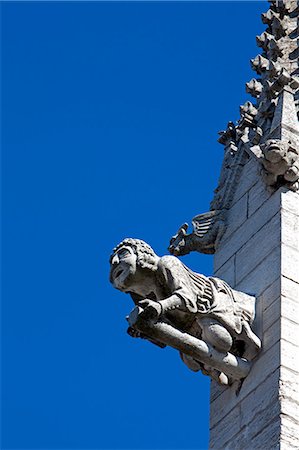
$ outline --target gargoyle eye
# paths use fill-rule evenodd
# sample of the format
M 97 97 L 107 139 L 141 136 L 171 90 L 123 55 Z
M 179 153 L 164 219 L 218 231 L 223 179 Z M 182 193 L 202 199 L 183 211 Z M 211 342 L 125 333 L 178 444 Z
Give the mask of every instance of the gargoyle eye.
M 127 249 L 121 249 L 120 251 L 119 249 L 118 255 L 119 257 L 124 258 L 129 256 L 130 255 L 130 251 Z

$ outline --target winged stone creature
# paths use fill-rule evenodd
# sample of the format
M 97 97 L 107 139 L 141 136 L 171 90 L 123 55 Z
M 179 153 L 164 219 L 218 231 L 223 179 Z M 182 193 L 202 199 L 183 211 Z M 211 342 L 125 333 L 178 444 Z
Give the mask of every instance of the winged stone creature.
M 182 256 L 194 251 L 198 251 L 207 254 L 213 254 L 225 230 L 225 210 L 213 210 L 206 213 L 200 214 L 194 217 L 192 221 L 193 228 L 193 232 L 187 235 L 188 224 L 184 223 L 179 229 L 177 233 L 171 238 L 168 249 L 170 253 L 176 256 Z

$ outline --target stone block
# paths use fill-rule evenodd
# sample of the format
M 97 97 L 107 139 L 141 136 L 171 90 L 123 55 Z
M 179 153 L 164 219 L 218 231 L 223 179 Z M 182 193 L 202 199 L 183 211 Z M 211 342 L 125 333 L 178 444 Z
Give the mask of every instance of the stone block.
M 210 430 L 210 449 L 220 449 L 223 443 L 231 441 L 234 435 L 238 433 L 241 428 L 241 416 L 240 405 L 237 405 L 230 413 L 225 416 L 221 422 L 217 424 L 214 428 Z
M 281 280 L 280 273 L 278 277 L 269 287 L 268 287 L 260 294 L 259 299 L 262 303 L 263 310 L 266 310 L 271 305 L 273 301 L 276 301 L 279 297 L 281 293 Z
M 224 240 L 228 238 L 231 234 L 245 222 L 247 218 L 247 210 L 248 198 L 247 193 L 246 193 L 232 206 L 228 212 L 227 221 L 228 226 L 227 227 L 225 234 L 223 238 Z
M 280 209 L 280 195 L 278 190 L 251 216 L 231 235 L 227 239 L 223 239 L 217 251 L 214 256 L 214 270 L 216 271 L 244 245 L 248 242 L 250 238 L 256 235 L 262 227 L 274 217 Z
M 299 282 L 299 252 L 295 249 L 291 247 L 284 244 L 282 244 L 281 247 L 281 274 L 286 277 L 294 281 Z
M 241 408 L 240 407 L 241 417 L 241 428 L 252 424 L 257 418 L 256 425 L 260 424 L 260 429 L 275 417 L 272 405 L 275 403 L 279 404 L 279 380 L 280 372 L 278 367 L 277 370 L 273 373 L 259 385 L 246 397 L 240 402 Z M 252 429 L 252 437 L 255 433 Z
M 249 190 L 248 195 L 248 217 L 249 217 L 258 209 L 259 209 L 262 204 L 270 198 L 272 194 L 267 188 L 263 180 L 259 177 L 259 178 L 256 184 Z
M 252 157 L 245 165 L 242 172 L 234 197 L 232 204 L 235 204 L 244 194 L 248 192 L 253 185 L 255 185 L 260 176 L 260 166 L 258 162 Z
M 283 317 L 281 317 L 281 338 L 289 342 L 298 347 L 299 347 L 299 318 L 298 316 L 294 317 L 294 321 Z M 299 348 L 298 349 L 298 360 L 299 358 Z M 299 363 L 298 365 L 298 370 L 299 368 Z
M 283 366 L 281 366 L 280 371 L 280 394 L 284 397 L 290 398 L 294 399 L 298 404 L 299 402 L 299 373 L 298 373 Z
M 299 251 L 299 216 L 287 211 L 281 210 L 281 241 L 285 244 Z
M 210 402 L 214 401 L 214 400 L 226 390 L 230 388 L 229 387 L 222 385 L 219 384 L 212 380 L 211 382 L 210 389 Z
M 247 242 L 236 254 L 236 284 L 241 280 L 257 266 L 277 245 L 280 241 L 280 214 L 278 213 L 260 229 L 258 233 L 251 237 Z
M 281 311 L 282 317 L 283 317 L 292 321 L 298 324 L 299 322 L 299 302 L 286 297 L 282 296 L 281 301 Z M 297 299 L 299 299 L 299 291 L 298 294 Z M 297 285 L 298 286 L 298 290 L 299 290 L 299 286 Z
M 260 431 L 250 442 L 248 442 L 247 446 L 243 447 L 242 450 L 258 450 L 256 449 L 265 450 L 272 450 L 280 448 L 280 434 L 281 424 L 280 417 L 277 415 L 277 419 L 268 424 L 265 428 Z
M 285 416 L 287 416 L 291 418 L 299 424 L 299 406 L 299 402 L 292 398 L 287 397 L 282 393 L 281 392 L 282 397 L 281 404 L 281 413 Z M 299 430 L 299 425 L 298 426 L 298 432 Z
M 262 338 L 262 342 L 263 350 L 266 351 L 275 343 L 278 342 L 281 336 L 281 324 L 279 319 L 275 322 L 263 333 Z
M 292 213 L 299 216 L 299 196 L 298 192 L 294 192 L 290 190 L 286 190 L 286 192 L 282 192 L 281 197 L 281 205 L 283 209 Z
M 281 264 L 280 260 L 281 250 L 279 245 L 268 255 L 261 261 L 259 265 L 252 269 L 252 271 L 245 276 L 242 280 L 236 283 L 235 288 L 244 292 L 254 294 L 258 296 L 268 287 L 280 276 Z
M 243 446 L 246 448 L 251 448 L 249 444 L 257 438 L 253 436 L 258 436 L 261 430 L 268 428 L 273 421 L 276 422 L 279 417 L 280 411 L 280 404 L 278 400 L 279 399 L 275 399 L 272 404 L 268 404 L 267 407 L 257 412 L 252 421 L 248 425 L 244 434 Z M 258 445 L 265 442 L 261 439 L 257 439 Z M 273 448 L 269 446 L 270 447 L 262 447 L 262 448 L 271 450 L 269 449 Z M 250 404 L 246 407 L 250 409 Z M 279 421 L 276 426 L 280 426 Z
M 280 450 L 285 450 L 296 449 L 298 450 L 299 446 L 299 424 L 292 418 L 283 414 L 282 413 L 281 420 L 281 446 Z
M 296 280 L 292 280 L 286 277 L 287 276 L 282 276 L 281 279 L 281 292 L 283 297 L 288 299 L 297 301 L 298 303 L 299 295 L 299 284 Z M 282 302 L 282 307 L 283 309 L 284 302 Z
M 251 371 L 245 380 L 238 395 L 236 395 L 237 384 L 222 392 L 215 400 L 210 403 L 210 427 L 212 428 L 221 420 L 240 402 L 251 392 L 256 389 L 256 387 L 263 383 L 280 365 L 280 343 L 276 342 L 268 351 L 264 352 L 255 360 Z
M 214 272 L 215 276 L 224 280 L 232 287 L 236 286 L 235 285 L 235 256 L 232 256 L 229 260 L 216 271 Z
M 281 306 L 280 297 L 275 299 L 276 300 L 272 302 L 270 306 L 264 310 L 263 315 L 263 335 L 269 327 L 280 318 L 281 312 Z
M 280 344 L 281 360 L 281 364 L 285 367 L 299 373 L 299 360 L 298 356 L 299 350 L 298 346 L 294 344 L 283 339 L 281 339 Z
M 277 419 L 272 421 L 272 422 L 267 421 L 267 425 L 262 428 L 255 423 L 245 427 L 236 435 L 233 438 L 230 442 L 226 442 L 220 447 L 218 447 L 218 450 L 252 450 L 261 449 L 266 450 L 279 449 L 279 439 L 280 424 L 278 407 L 273 405 L 272 411 L 277 414 Z M 271 407 L 266 414 L 271 413 Z

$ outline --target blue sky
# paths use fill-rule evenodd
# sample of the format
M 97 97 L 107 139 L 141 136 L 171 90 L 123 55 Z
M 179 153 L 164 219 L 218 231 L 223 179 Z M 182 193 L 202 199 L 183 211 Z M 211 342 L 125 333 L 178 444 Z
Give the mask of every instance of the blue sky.
M 82 3 L 62 2 L 2 3 L 2 138 L 3 206 L 2 369 L 2 449 L 208 449 L 209 378 L 188 371 L 174 350 L 157 348 L 144 341 L 134 340 L 127 336 L 125 317 L 132 308 L 131 298 L 111 288 L 108 281 L 109 253 L 119 241 L 128 236 L 145 239 L 161 255 L 167 253 L 168 240 L 180 225 L 198 213 L 207 211 L 216 186 L 224 149 L 217 142 L 217 132 L 225 128 L 228 121 L 239 119 L 239 105 L 249 99 L 243 85 L 254 76 L 248 61 L 259 53 L 254 37 L 265 29 L 259 15 L 267 9 L 267 1 L 253 2 L 100 2 Z M 212 256 L 193 254 L 182 259 L 197 272 L 212 274 Z

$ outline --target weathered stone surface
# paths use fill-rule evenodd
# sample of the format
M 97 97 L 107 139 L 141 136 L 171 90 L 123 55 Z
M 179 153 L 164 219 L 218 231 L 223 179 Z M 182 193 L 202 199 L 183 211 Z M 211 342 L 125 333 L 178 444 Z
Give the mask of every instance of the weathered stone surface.
M 282 275 L 292 280 L 297 281 L 298 281 L 298 277 L 299 257 L 299 252 L 295 249 L 294 248 L 289 246 L 282 243 L 281 248 L 281 271 Z
M 283 413 L 281 416 L 281 435 L 280 450 L 285 450 L 296 449 L 298 450 L 299 445 L 298 444 L 298 426 L 299 426 L 298 422 L 293 419 L 292 417 L 286 416 Z
M 297 342 L 290 342 L 284 339 L 284 335 L 282 330 L 282 337 L 280 342 L 281 360 L 281 364 L 282 364 L 287 368 L 299 373 L 299 360 L 298 356 L 299 348 L 297 344 Z M 298 337 L 295 338 L 298 339 Z
M 231 234 L 245 222 L 247 218 L 248 199 L 248 195 L 246 192 L 240 199 L 236 201 L 228 211 L 226 221 L 227 219 L 227 229 L 225 234 L 224 239 L 228 238 Z
M 282 317 L 286 318 L 298 324 L 299 324 L 299 302 L 295 300 L 293 300 L 289 297 L 282 296 L 281 301 L 281 313 Z M 296 288 L 297 292 L 297 300 L 299 297 L 299 285 L 294 283 L 294 291 Z M 294 295 L 295 296 L 296 295 L 296 291 L 295 290 Z
M 265 310 L 270 307 L 270 305 L 280 297 L 281 289 L 281 278 L 279 273 L 277 279 L 260 294 L 259 298 L 259 302 L 262 302 L 263 308 L 261 309 Z
M 268 329 L 279 319 L 280 319 L 281 313 L 281 305 L 280 296 L 273 301 L 269 307 L 269 308 L 265 309 L 263 315 L 263 334 L 265 334 Z
M 234 287 L 236 283 L 235 276 L 235 262 L 236 258 L 234 254 L 230 259 L 225 262 L 219 269 L 215 271 L 215 275 L 220 278 L 224 280 L 229 284 Z
M 227 442 L 231 441 L 241 428 L 241 409 L 240 405 L 238 405 L 231 411 L 214 427 L 211 440 L 210 441 L 210 448 L 218 449 L 223 447 L 223 435 L 226 438 Z
M 296 215 L 299 215 L 299 194 L 298 192 L 288 191 L 284 191 L 286 190 L 282 191 L 281 201 L 281 205 L 283 209 Z
M 261 228 L 258 233 L 251 237 L 236 254 L 236 282 L 237 284 L 256 267 L 260 264 L 267 255 L 276 247 L 280 240 L 280 215 L 278 212 L 274 217 Z M 270 235 L 272 239 L 268 239 Z
M 210 442 L 211 448 L 221 448 L 229 443 L 239 440 L 239 445 L 241 445 L 241 436 L 237 437 L 238 433 L 242 430 L 242 445 L 246 444 L 246 437 L 249 435 L 254 435 L 256 431 L 265 426 L 279 414 L 278 390 L 279 382 L 279 369 L 272 374 L 252 392 L 239 403 L 221 420 L 213 427 L 212 434 L 213 437 Z M 222 442 L 225 435 L 226 442 Z
M 237 186 L 235 194 L 232 200 L 231 207 L 241 198 L 248 193 L 251 188 L 256 184 L 259 178 L 259 174 L 260 168 L 256 161 L 252 157 L 244 166 Z
M 277 342 L 280 340 L 281 332 L 281 324 L 280 319 L 278 319 L 268 328 L 264 331 L 262 335 L 263 339 L 263 350 L 266 351 L 273 345 L 273 343 Z
M 299 389 L 298 391 L 299 383 L 299 372 L 297 372 L 282 365 L 280 368 L 280 384 L 282 392 L 282 394 L 289 398 L 292 398 L 298 402 L 299 402 Z
M 248 377 L 246 378 L 238 395 L 236 393 L 237 385 L 224 390 L 210 405 L 210 420 L 211 434 L 215 424 L 219 422 L 239 403 L 251 392 L 253 391 L 269 377 L 273 373 L 280 367 L 280 343 L 277 342 L 267 351 L 261 354 L 257 359 Z
M 245 245 L 250 238 L 256 235 L 263 226 L 275 216 L 280 209 L 280 196 L 279 192 L 276 192 L 253 214 L 249 217 L 245 223 L 234 232 L 232 236 L 226 240 L 223 238 L 220 246 L 214 257 L 214 270 L 216 271 L 244 245 Z
M 285 244 L 296 249 L 299 253 L 299 216 L 287 211 L 283 210 L 281 212 L 281 241 Z M 299 281 L 299 274 L 298 279 Z
M 294 351 L 295 355 L 295 359 L 296 364 L 298 362 L 297 367 L 296 365 L 297 369 L 296 370 L 294 366 L 293 369 L 298 371 L 299 373 L 299 359 L 297 356 L 299 355 L 299 317 L 298 316 L 294 316 L 290 318 L 286 318 L 282 316 L 280 320 L 281 320 L 281 334 L 284 340 L 288 341 L 289 342 L 295 346 L 298 347 L 298 349 Z M 297 353 L 298 353 L 298 355 L 295 354 Z M 284 361 L 281 362 L 284 363 Z
M 273 251 L 262 260 L 258 266 L 257 266 L 247 275 L 238 283 L 235 285 L 236 289 L 240 290 L 244 292 L 248 292 L 255 293 L 258 297 L 261 291 L 262 292 L 276 280 L 278 275 L 280 271 L 280 260 L 281 250 L 279 244 Z
M 269 199 L 272 194 L 266 187 L 262 179 L 259 176 L 258 180 L 252 187 L 248 192 L 248 216 L 251 216 L 256 210 L 260 208 L 263 203 Z
M 269 449 L 279 449 L 280 445 L 280 436 L 281 424 L 280 417 L 276 413 L 276 419 L 268 424 L 265 428 L 258 432 L 243 448 L 247 450 L 258 449 L 264 450 Z
M 281 293 L 284 298 L 287 299 L 298 301 L 299 295 L 299 283 L 295 280 L 290 279 L 282 274 L 281 281 Z M 283 304 L 284 305 L 285 303 L 285 299 Z

